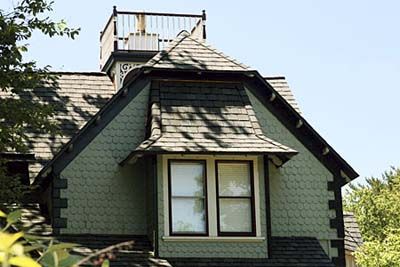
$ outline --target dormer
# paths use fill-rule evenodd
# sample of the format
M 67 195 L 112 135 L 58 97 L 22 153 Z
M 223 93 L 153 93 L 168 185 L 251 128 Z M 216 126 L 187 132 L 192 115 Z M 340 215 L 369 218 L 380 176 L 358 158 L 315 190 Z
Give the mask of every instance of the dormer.
M 114 5 L 112 13 L 102 32 L 100 32 L 100 70 L 107 73 L 113 81 L 117 91 L 120 88 L 127 73 L 134 67 L 145 63 L 160 51 L 164 49 L 180 32 L 185 31 L 189 32 L 193 38 L 203 41 L 206 39 L 206 30 L 205 26 L 206 16 L 204 9 L 201 14 L 180 14 L 166 13 L 144 12 L 138 12 L 118 11 Z

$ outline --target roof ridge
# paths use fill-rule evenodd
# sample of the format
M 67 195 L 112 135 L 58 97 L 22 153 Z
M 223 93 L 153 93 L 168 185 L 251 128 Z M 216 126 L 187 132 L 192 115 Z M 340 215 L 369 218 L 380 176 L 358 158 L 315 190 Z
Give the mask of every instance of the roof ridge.
M 237 68 L 249 71 L 250 67 L 225 54 L 210 45 L 203 42 L 196 38 L 194 38 L 190 35 L 184 34 L 179 34 L 176 39 L 171 42 L 170 46 L 163 50 L 158 53 L 143 66 L 151 67 L 155 67 L 158 63 L 162 64 L 163 60 L 166 59 L 167 55 L 173 52 L 184 40 L 188 39 L 196 45 L 198 45 L 207 50 L 211 53 L 216 55 L 225 60 Z
M 51 71 L 48 73 L 53 74 L 70 75 L 85 75 L 102 76 L 107 76 L 107 74 L 106 72 L 98 71 L 99 72 L 93 71 Z
M 178 35 L 176 39 L 171 42 L 167 49 L 162 50 L 159 52 L 148 61 L 144 66 L 153 66 L 158 63 L 168 54 L 174 49 L 187 37 L 189 37 L 186 35 Z M 155 58 L 159 57 L 158 58 L 158 59 Z
M 211 51 L 221 56 L 231 62 L 245 69 L 249 69 L 250 67 L 244 64 L 229 56 L 218 50 L 209 44 L 208 44 L 201 42 L 200 42 L 196 39 L 190 37 L 190 36 L 186 36 L 190 39 L 206 48 Z
M 274 75 L 272 76 L 263 76 L 264 79 L 273 80 L 286 80 L 286 77 L 282 75 Z

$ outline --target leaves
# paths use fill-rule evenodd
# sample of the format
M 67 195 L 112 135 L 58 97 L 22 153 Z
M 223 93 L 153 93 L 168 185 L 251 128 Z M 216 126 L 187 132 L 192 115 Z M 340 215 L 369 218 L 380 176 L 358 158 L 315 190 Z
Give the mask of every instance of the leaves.
M 17 257 L 12 257 L 9 259 L 9 263 L 12 265 L 22 267 L 41 267 L 41 265 L 34 260 L 28 257 L 24 256 L 15 256 Z
M 384 173 L 381 179 L 373 178 L 368 178 L 366 185 L 361 185 L 351 186 L 351 190 L 345 199 L 345 209 L 352 211 L 356 216 L 363 238 L 365 242 L 356 255 L 356 259 L 360 264 L 360 266 L 376 266 L 380 267 L 393 266 L 400 266 L 400 169 L 393 168 Z
M 370 267 L 379 267 L 400 266 L 400 232 L 396 231 L 388 234 L 384 241 L 369 241 L 365 242 L 361 248 L 356 252 L 356 256 L 357 262 L 359 266 Z
M 5 213 L 0 210 L 0 217 L 6 218 L 7 216 Z
M 67 258 L 63 259 L 59 262 L 59 267 L 67 267 L 74 266 L 84 257 L 75 255 L 69 255 Z
M 61 250 L 65 249 L 69 249 L 74 248 L 78 246 L 78 244 L 72 243 L 62 243 L 58 244 L 52 245 L 48 248 L 48 252 L 52 252 Z
M 72 39 L 79 33 L 79 29 L 69 28 L 64 20 L 56 22 L 52 20 L 47 13 L 52 11 L 52 3 L 45 0 L 22 0 L 11 12 L 5 12 L 0 9 L 0 90 L 9 92 L 9 98 L 0 100 L 0 151 L 24 151 L 27 147 L 28 136 L 26 136 L 27 130 L 35 132 L 46 133 L 53 133 L 57 129 L 55 122 L 51 118 L 55 112 L 52 106 L 40 104 L 32 100 L 32 90 L 41 87 L 45 83 L 56 83 L 56 76 L 50 72 L 50 66 L 38 67 L 35 61 L 24 61 L 24 53 L 28 51 L 29 47 L 27 42 L 31 37 L 34 31 L 40 32 L 50 37 L 57 36 L 67 36 Z
M 7 223 L 11 224 L 15 223 L 20 220 L 22 213 L 22 211 L 20 210 L 16 210 L 8 214 L 7 219 Z
M 0 231 L 0 263 L 4 266 L 31 267 L 73 267 L 88 263 L 91 257 L 98 255 L 95 253 L 86 257 L 70 254 L 71 250 L 80 245 L 72 243 L 55 243 L 54 239 L 50 237 L 38 237 L 26 234 L 25 236 L 22 232 L 14 233 L 8 233 L 6 228 Z M 7 218 L 8 221 L 14 223 L 20 220 L 21 212 L 15 211 L 8 215 L 2 212 L 0 214 L 3 218 Z M 31 257 L 29 253 L 34 251 L 41 256 L 36 259 Z M 104 267 L 109 267 L 108 259 L 107 262 L 102 265 Z M 113 250 L 115 246 L 111 246 L 109 250 Z
M 23 236 L 23 233 L 21 232 L 16 233 L 12 234 L 1 232 L 0 233 L 0 252 L 9 252 L 16 241 Z
M 54 107 L 45 103 L 39 103 L 38 99 L 34 99 L 35 91 L 46 84 L 55 87 L 57 86 L 57 75 L 51 73 L 49 66 L 38 67 L 35 60 L 25 61 L 24 56 L 29 49 L 29 41 L 33 32 L 40 32 L 50 37 L 57 36 L 66 36 L 73 39 L 79 33 L 79 29 L 69 28 L 64 20 L 58 21 L 53 21 L 48 14 L 52 9 L 53 2 L 44 0 L 23 0 L 17 2 L 13 10 L 5 11 L 0 8 L 0 88 L 2 95 L 0 103 L 0 151 L 27 152 L 31 134 L 49 134 L 53 136 L 58 133 L 58 124 L 54 119 Z M 9 203 L 20 202 L 27 188 L 18 183 L 19 179 L 10 176 L 2 169 L 4 163 L 0 162 L 0 202 Z
M 109 260 L 107 259 L 105 260 L 104 260 L 101 266 L 102 267 L 109 267 L 110 265 Z

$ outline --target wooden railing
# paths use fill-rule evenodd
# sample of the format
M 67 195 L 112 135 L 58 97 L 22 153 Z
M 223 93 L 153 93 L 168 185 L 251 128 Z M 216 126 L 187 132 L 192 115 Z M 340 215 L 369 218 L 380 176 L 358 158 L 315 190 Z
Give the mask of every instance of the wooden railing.
M 201 15 L 191 14 L 177 14 L 165 13 L 143 12 L 134 12 L 118 11 L 114 5 L 113 12 L 104 29 L 100 34 L 100 63 L 101 69 L 112 53 L 116 51 L 159 51 L 163 49 L 183 30 L 190 32 L 196 38 L 206 39 L 205 25 L 206 17 L 205 10 Z

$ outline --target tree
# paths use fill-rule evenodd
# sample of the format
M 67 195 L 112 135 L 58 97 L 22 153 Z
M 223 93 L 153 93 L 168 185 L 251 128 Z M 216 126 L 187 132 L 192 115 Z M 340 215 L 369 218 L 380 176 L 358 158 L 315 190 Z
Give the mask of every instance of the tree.
M 384 173 L 381 179 L 373 178 L 366 179 L 366 185 L 361 185 L 351 186 L 351 190 L 346 198 L 345 198 L 344 208 L 355 213 L 364 241 L 364 245 L 356 252 L 356 259 L 360 266 L 372 266 L 377 267 L 396 266 L 400 266 L 400 169 L 393 168 Z
M 46 14 L 52 11 L 53 2 L 49 2 L 45 0 L 23 0 L 11 11 L 0 10 L 0 88 L 3 94 L 8 96 L 0 100 L 0 152 L 10 151 L 17 152 L 26 152 L 29 139 L 27 132 L 55 134 L 58 130 L 57 122 L 53 120 L 54 110 L 52 106 L 39 103 L 23 97 L 46 83 L 56 85 L 57 76 L 50 72 L 50 66 L 38 67 L 35 61 L 24 61 L 23 54 L 29 50 L 27 42 L 31 37 L 33 32 L 37 31 L 49 37 L 60 36 L 66 36 L 73 39 L 78 34 L 80 29 L 74 29 L 67 27 L 66 22 L 62 20 L 58 22 L 53 21 Z M 4 167 L 4 162 L 0 162 L 0 183 L 0 193 L 2 200 L 10 198 L 6 197 L 18 198 L 18 192 L 23 192 L 26 188 L 14 184 L 12 188 L 6 188 L 8 184 Z
M 72 250 L 80 246 L 79 244 L 67 243 L 62 243 L 50 237 L 38 236 L 34 236 L 23 232 L 18 229 L 15 224 L 19 221 L 22 215 L 21 210 L 16 210 L 8 214 L 5 213 L 0 210 L 0 267 L 7 267 L 13 266 L 24 267 L 73 267 L 93 265 L 104 267 L 109 267 L 109 261 L 115 257 L 115 253 L 122 249 L 130 248 L 134 242 L 128 241 L 113 245 L 89 254 L 90 255 L 83 255 Z M 9 231 L 12 227 L 15 231 Z

